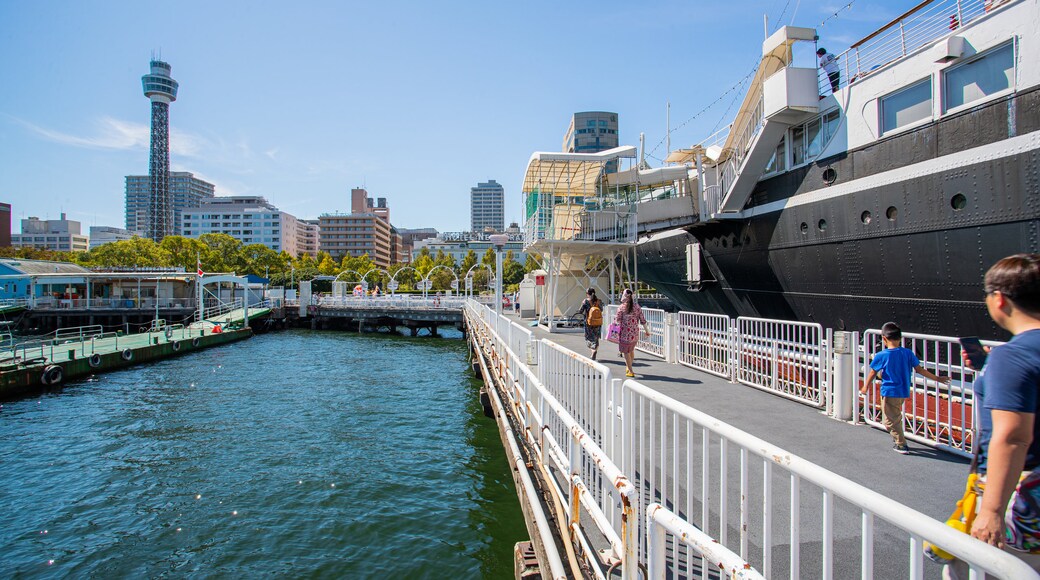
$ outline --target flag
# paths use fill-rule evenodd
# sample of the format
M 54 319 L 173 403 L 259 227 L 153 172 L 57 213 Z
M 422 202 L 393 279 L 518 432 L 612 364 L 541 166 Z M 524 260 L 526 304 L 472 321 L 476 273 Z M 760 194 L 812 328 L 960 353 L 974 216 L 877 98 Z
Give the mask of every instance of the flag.
M 201 259 L 200 256 L 197 260 L 197 275 L 200 277 L 204 276 L 204 274 L 201 263 Z

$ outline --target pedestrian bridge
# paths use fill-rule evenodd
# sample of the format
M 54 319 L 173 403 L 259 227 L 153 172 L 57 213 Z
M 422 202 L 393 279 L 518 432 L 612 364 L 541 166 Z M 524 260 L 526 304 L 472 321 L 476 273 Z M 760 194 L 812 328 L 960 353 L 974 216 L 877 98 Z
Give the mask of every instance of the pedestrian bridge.
M 931 370 L 955 377 L 950 387 L 919 380 L 907 410 L 907 433 L 912 442 L 910 457 L 892 453 L 889 434 L 869 427 L 879 422 L 877 392 L 862 398 L 852 396 L 875 349 L 876 330 L 837 335 L 815 325 L 645 310 L 653 335 L 639 344 L 635 379 L 623 380 L 624 366 L 612 344 L 602 342 L 597 362 L 587 358 L 582 334 L 549 334 L 472 302 L 464 306 L 468 337 L 489 388 L 489 398 L 508 445 L 543 575 L 640 578 L 693 578 L 709 572 L 741 577 L 898 578 L 939 577 L 939 566 L 923 557 L 922 542 L 933 542 L 967 562 L 980 577 L 1038 578 L 1022 561 L 943 525 L 963 491 L 971 439 L 972 370 L 963 368 L 951 339 L 905 334 L 905 341 Z

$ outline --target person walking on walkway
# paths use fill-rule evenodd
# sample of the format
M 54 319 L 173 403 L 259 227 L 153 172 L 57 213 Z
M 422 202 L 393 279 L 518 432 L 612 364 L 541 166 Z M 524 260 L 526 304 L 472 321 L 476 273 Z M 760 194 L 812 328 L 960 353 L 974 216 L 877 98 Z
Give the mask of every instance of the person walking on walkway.
M 587 297 L 582 303 L 578 312 L 584 319 L 584 335 L 586 344 L 591 351 L 590 359 L 596 360 L 602 326 L 602 303 L 596 294 L 595 289 L 589 288 L 587 291 Z
M 1040 536 L 1038 507 L 1040 500 L 1040 423 L 1036 419 L 1040 406 L 1040 254 L 1019 254 L 1002 259 L 989 269 L 984 278 L 985 302 L 989 314 L 995 323 L 1013 335 L 1012 341 L 991 350 L 974 383 L 974 397 L 979 419 L 977 445 L 981 500 L 971 530 L 972 536 L 1013 554 L 1040 571 Z M 944 570 L 944 578 L 968 578 L 967 566 L 957 560 Z
M 633 370 L 634 350 L 639 338 L 639 327 L 642 326 L 646 337 L 651 336 L 648 324 L 642 313 L 641 309 L 635 302 L 632 290 L 626 288 L 622 295 L 621 302 L 614 320 L 619 326 L 619 350 L 626 362 L 626 377 L 635 377 Z
M 840 84 L 840 71 L 838 64 L 837 57 L 830 53 L 824 48 L 820 47 L 817 51 L 819 65 L 828 76 L 832 89 L 832 93 L 837 92 Z
M 902 346 L 902 335 L 900 327 L 895 322 L 888 322 L 882 326 L 882 339 L 886 348 L 874 356 L 870 363 L 871 369 L 859 391 L 865 394 L 880 374 L 882 381 L 881 392 L 883 423 L 895 442 L 892 450 L 905 455 L 909 453 L 904 433 L 903 405 L 910 394 L 910 387 L 914 372 L 933 380 L 944 383 L 950 383 L 949 377 L 935 375 L 923 367 L 914 352 Z

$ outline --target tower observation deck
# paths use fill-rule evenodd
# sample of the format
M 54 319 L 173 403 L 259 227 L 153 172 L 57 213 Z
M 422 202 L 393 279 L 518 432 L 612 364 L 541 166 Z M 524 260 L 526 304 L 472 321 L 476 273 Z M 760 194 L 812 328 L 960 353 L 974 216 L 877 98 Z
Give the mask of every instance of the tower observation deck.
M 171 76 L 172 67 L 168 63 L 153 59 L 150 63 L 150 73 L 142 77 L 143 93 L 151 102 L 151 139 L 149 163 L 150 191 L 147 226 L 147 236 L 157 242 L 174 233 L 174 223 L 173 202 L 169 190 L 169 104 L 176 100 L 178 84 Z

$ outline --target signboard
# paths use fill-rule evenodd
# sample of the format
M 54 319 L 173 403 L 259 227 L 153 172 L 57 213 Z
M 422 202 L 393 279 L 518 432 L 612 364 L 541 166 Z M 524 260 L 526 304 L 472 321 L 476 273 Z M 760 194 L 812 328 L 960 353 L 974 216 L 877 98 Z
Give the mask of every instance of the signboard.
M 450 284 L 451 289 L 454 290 L 458 290 L 459 284 L 457 280 L 452 280 Z
M 387 288 L 391 291 L 396 291 L 396 290 L 399 286 L 398 282 L 395 280 L 390 280 L 387 285 Z
M 363 280 L 361 283 L 361 286 L 362 290 L 367 292 L 369 285 L 368 287 L 368 282 Z
M 468 291 L 472 291 L 473 287 L 473 278 L 468 276 L 465 280 L 465 289 Z
M 418 283 L 417 287 L 420 289 L 425 290 L 430 290 L 432 287 L 432 281 L 430 280 L 423 280 Z
M 543 275 L 536 275 L 535 278 L 535 284 L 538 286 L 544 286 L 545 284 L 545 276 Z

